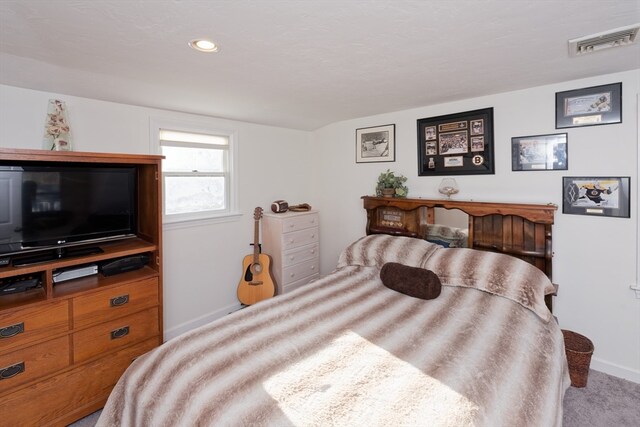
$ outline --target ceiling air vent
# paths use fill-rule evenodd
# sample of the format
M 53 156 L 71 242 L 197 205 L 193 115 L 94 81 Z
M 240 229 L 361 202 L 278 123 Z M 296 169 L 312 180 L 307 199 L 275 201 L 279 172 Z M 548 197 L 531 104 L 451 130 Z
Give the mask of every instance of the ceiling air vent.
M 623 27 L 575 39 L 569 40 L 569 56 L 579 56 L 610 48 L 632 44 L 637 41 L 640 28 L 640 24 L 636 24 Z

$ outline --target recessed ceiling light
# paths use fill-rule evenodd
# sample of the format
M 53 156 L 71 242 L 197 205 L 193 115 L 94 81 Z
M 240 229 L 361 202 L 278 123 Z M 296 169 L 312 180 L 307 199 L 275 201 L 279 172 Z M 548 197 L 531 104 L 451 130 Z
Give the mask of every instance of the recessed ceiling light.
M 211 41 L 204 39 L 194 39 L 189 42 L 189 46 L 196 50 L 203 52 L 217 52 L 219 49 L 218 45 Z

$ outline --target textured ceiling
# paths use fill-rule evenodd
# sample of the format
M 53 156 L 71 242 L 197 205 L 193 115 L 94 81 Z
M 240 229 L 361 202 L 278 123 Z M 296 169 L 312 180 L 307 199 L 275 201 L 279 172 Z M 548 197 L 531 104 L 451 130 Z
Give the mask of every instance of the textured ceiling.
M 309 131 L 336 121 L 597 75 L 640 68 L 640 45 L 617 48 L 574 59 L 568 56 L 567 40 L 640 22 L 640 0 L 534 0 L 444 0 L 407 1 L 403 0 L 264 0 L 260 1 L 170 0 L 0 0 L 0 83 L 46 91 L 227 118 Z M 218 54 L 203 54 L 189 49 L 188 40 L 206 36 L 222 46 Z

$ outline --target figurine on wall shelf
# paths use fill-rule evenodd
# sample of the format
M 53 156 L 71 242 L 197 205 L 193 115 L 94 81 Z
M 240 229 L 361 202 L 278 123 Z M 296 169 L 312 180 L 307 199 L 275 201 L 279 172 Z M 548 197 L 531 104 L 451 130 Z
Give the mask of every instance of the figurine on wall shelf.
M 69 124 L 67 115 L 65 102 L 58 100 L 50 99 L 48 105 L 47 119 L 45 125 L 45 131 L 43 143 L 45 149 L 52 151 L 71 151 L 71 137 Z

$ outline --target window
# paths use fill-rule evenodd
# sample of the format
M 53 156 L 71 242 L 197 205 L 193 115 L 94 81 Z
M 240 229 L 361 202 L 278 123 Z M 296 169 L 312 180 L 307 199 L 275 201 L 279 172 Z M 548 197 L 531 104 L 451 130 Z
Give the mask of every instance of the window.
M 162 164 L 162 173 L 164 197 L 164 219 L 166 223 L 179 222 L 190 220 L 217 218 L 233 215 L 235 200 L 233 168 L 233 133 L 217 132 L 199 129 L 192 131 L 176 126 L 157 126 L 153 129 L 157 132 L 160 153 L 165 157 Z

